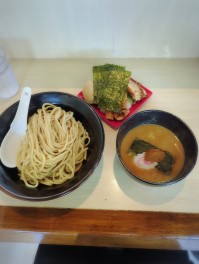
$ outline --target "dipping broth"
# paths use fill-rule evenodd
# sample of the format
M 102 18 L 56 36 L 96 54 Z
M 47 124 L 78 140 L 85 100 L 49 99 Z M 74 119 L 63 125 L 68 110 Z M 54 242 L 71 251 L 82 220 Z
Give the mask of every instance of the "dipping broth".
M 183 146 L 179 139 L 173 132 L 166 128 L 162 126 L 154 124 L 145 124 L 136 127 L 129 131 L 125 136 L 122 142 L 121 147 L 121 157 L 124 163 L 129 170 L 137 177 L 145 181 L 149 182 L 160 183 L 167 182 L 174 178 L 178 176 L 179 173 L 183 167 L 185 159 L 185 155 Z M 170 153 L 173 157 L 175 161 L 169 174 L 165 174 L 154 166 L 150 168 L 151 167 L 145 168 L 136 165 L 135 159 L 136 153 L 129 155 L 129 149 L 134 140 L 138 138 L 145 141 L 160 149 Z

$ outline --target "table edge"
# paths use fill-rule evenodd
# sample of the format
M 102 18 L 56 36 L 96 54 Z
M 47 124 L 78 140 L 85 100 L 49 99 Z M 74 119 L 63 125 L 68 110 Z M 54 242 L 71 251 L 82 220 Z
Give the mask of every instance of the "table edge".
M 47 244 L 82 245 L 87 246 L 107 246 L 122 247 L 145 248 L 168 249 L 199 250 L 199 214 L 193 213 L 150 212 L 144 211 L 101 210 L 87 209 L 75 209 L 28 207 L 0 206 L 0 241 L 13 242 L 25 242 Z

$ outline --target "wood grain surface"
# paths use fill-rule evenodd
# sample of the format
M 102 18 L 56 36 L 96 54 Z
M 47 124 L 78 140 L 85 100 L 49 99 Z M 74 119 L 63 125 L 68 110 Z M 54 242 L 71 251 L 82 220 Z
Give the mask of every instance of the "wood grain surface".
M 39 208 L 4 207 L 0 207 L 1 212 L 0 225 L 0 241 L 31 242 L 50 244 L 82 245 L 128 247 L 141 248 L 172 249 L 188 249 L 197 250 L 199 247 L 199 214 L 193 214 L 177 213 L 129 211 L 97 210 L 75 209 Z

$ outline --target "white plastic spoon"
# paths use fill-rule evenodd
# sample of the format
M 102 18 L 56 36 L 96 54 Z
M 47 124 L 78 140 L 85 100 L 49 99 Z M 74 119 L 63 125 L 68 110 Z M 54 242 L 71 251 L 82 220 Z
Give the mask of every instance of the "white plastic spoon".
M 29 87 L 25 87 L 22 91 L 21 97 L 19 103 L 17 111 L 13 121 L 12 122 L 9 130 L 5 136 L 1 144 L 0 153 L 0 158 L 2 163 L 7 167 L 12 168 L 16 167 L 16 164 L 17 156 L 21 143 L 21 142 L 24 137 L 26 133 L 27 127 L 27 118 L 29 106 L 31 95 L 31 90 Z

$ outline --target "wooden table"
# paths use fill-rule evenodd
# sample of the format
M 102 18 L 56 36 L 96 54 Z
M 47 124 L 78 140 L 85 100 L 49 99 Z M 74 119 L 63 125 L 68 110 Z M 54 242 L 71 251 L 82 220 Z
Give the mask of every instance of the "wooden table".
M 75 245 L 113 246 L 120 247 L 148 248 L 165 249 L 182 249 L 199 250 L 199 183 L 198 172 L 199 166 L 198 162 L 188 177 L 184 180 L 171 186 L 163 187 L 150 187 L 133 180 L 124 171 L 116 155 L 115 148 L 115 140 L 117 132 L 103 123 L 105 131 L 105 147 L 102 159 L 92 176 L 76 190 L 66 196 L 50 201 L 36 203 L 23 201 L 12 198 L 2 192 L 0 194 L 0 241 L 7 241 L 41 243 Z M 159 109 L 171 112 L 184 120 L 191 128 L 199 142 L 199 128 L 197 114 L 199 110 L 199 60 L 110 60 L 110 62 L 125 65 L 133 72 L 134 66 L 137 71 L 133 77 L 141 82 L 153 92 L 152 97 L 138 110 L 153 109 Z M 92 60 L 13 60 L 13 67 L 21 87 L 28 85 L 32 87 L 34 93 L 50 90 L 63 91 L 75 94 L 80 90 L 84 82 L 89 79 L 92 65 L 104 63 L 104 60 Z M 20 91 L 16 96 L 8 100 L 0 100 L 0 113 L 19 98 Z M 80 81 L 74 85 L 72 77 L 76 77 L 79 70 Z M 140 78 L 143 72 L 144 78 Z M 153 78 L 155 73 L 157 79 Z M 69 78 L 69 85 L 66 83 Z M 146 67 L 150 65 L 150 69 Z

